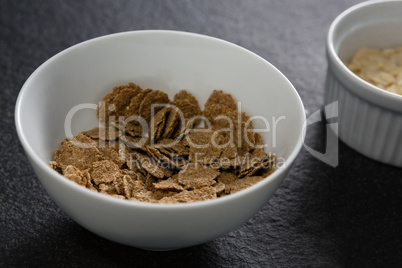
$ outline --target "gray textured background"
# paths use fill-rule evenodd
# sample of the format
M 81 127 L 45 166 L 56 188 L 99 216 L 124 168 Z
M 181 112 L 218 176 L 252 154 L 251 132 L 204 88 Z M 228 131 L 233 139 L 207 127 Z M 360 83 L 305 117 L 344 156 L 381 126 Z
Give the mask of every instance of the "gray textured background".
M 46 267 L 62 266 L 75 267 L 89 266 L 106 267 L 114 266 L 149 267 L 163 267 L 167 265 L 178 267 L 399 267 L 402 263 L 402 170 L 375 162 L 362 156 L 340 143 L 339 167 L 333 168 L 314 158 L 303 148 L 292 170 L 272 199 L 251 219 L 239 229 L 203 245 L 169 252 L 152 252 L 124 246 L 102 239 L 79 226 L 58 208 L 43 189 L 27 162 L 16 135 L 13 116 L 16 98 L 23 83 L 38 66 L 50 57 L 68 47 L 84 40 L 115 32 L 144 29 L 164 29 L 188 31 L 209 35 L 233 42 L 258 54 L 272 63 L 289 78 L 301 96 L 308 116 L 322 108 L 326 67 L 325 46 L 326 34 L 331 22 L 341 12 L 360 0 L 299 0 L 149 1 L 62 1 L 0 0 L 0 211 L 0 267 L 19 267 L 23 266 Z M 308 126 L 306 144 L 319 151 L 325 151 L 325 124 L 321 122 Z

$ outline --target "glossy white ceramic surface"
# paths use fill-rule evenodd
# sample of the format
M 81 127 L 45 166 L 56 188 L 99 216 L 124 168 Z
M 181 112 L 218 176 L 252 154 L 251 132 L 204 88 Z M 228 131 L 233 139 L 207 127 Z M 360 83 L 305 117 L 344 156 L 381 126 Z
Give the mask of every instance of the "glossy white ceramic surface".
M 241 225 L 256 213 L 273 194 L 288 172 L 303 143 L 303 124 L 305 120 L 304 108 L 296 91 L 288 80 L 272 65 L 252 52 L 231 43 L 211 37 L 189 33 L 169 31 L 137 31 L 114 34 L 90 40 L 67 49 L 51 58 L 42 65 L 28 78 L 21 91 L 16 104 L 15 117 L 18 135 L 29 159 L 40 181 L 57 204 L 80 225 L 103 237 L 126 245 L 155 250 L 166 250 L 191 246 L 208 241 L 226 233 Z M 101 194 L 87 189 L 67 179 L 48 167 L 48 161 L 52 159 L 54 150 L 66 136 L 64 127 L 66 116 L 73 107 L 84 104 L 88 107 L 79 111 L 71 118 L 73 135 L 97 125 L 96 113 L 94 109 L 103 96 L 115 86 L 129 82 L 134 82 L 145 88 L 159 89 L 167 92 L 171 97 L 181 89 L 186 89 L 195 95 L 203 105 L 214 89 L 221 89 L 233 95 L 235 99 L 241 101 L 241 110 L 267 120 L 254 120 L 254 127 L 264 129 L 267 122 L 271 129 L 262 134 L 265 141 L 270 145 L 266 152 L 276 153 L 283 163 L 272 175 L 255 185 L 238 193 L 213 200 L 184 204 L 154 204 L 123 200 Z
M 338 101 L 339 121 L 339 136 L 347 145 L 366 156 L 384 163 L 402 167 L 402 96 L 380 89 L 361 79 L 350 71 L 344 64 L 362 47 L 386 48 L 402 45 L 402 1 L 365 1 L 341 13 L 334 21 L 329 30 L 327 41 L 328 75 L 327 73 L 325 103 L 329 104 Z

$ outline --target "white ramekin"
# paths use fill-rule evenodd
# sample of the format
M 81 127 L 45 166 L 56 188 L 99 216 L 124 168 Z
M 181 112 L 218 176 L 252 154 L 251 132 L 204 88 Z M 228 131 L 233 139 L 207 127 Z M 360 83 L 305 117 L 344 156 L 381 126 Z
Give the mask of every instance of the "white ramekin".
M 338 116 L 339 138 L 350 147 L 364 155 L 378 161 L 396 166 L 402 167 L 402 96 L 381 89 L 361 79 L 346 67 L 344 62 L 350 60 L 357 50 L 363 47 L 388 48 L 402 45 L 402 1 L 375 1 L 367 1 L 354 6 L 341 13 L 332 23 L 327 38 L 327 47 L 328 69 L 326 81 L 325 105 L 338 101 Z

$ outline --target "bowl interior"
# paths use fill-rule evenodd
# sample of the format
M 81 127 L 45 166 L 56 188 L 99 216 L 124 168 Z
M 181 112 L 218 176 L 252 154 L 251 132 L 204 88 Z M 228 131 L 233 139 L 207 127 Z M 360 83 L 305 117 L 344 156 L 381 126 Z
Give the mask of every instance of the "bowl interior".
M 402 18 L 401 13 L 402 5 L 402 1 L 368 1 L 360 5 L 357 5 L 353 8 L 344 16 L 340 16 L 340 21 L 334 34 L 333 41 L 334 47 L 342 61 L 349 61 L 356 52 L 362 47 L 383 48 L 390 48 L 402 45 Z
M 360 49 L 364 47 L 380 48 L 390 48 L 402 45 L 402 16 L 399 14 L 402 9 L 402 1 L 380 1 L 366 1 L 356 5 L 346 10 L 337 17 L 332 24 L 329 30 L 327 42 L 327 53 L 329 66 L 331 70 L 349 90 L 363 99 L 373 104 L 398 113 L 402 113 L 402 96 L 379 88 L 362 79 L 353 73 L 343 62 L 351 60 L 352 56 Z
M 285 160 L 295 157 L 301 145 L 304 117 L 304 110 L 298 94 L 288 80 L 274 67 L 258 56 L 240 47 L 224 41 L 209 37 L 187 33 L 164 31 L 141 31 L 116 34 L 87 41 L 72 47 L 58 54 L 39 67 L 31 76 L 24 85 L 17 103 L 16 114 L 17 127 L 25 149 L 46 164 L 52 159 L 54 149 L 59 147 L 62 140 L 69 135 L 70 120 L 73 135 L 98 125 L 95 108 L 101 98 L 117 85 L 130 82 L 138 83 L 141 87 L 163 90 L 171 97 L 181 89 L 186 89 L 195 95 L 202 106 L 214 89 L 220 89 L 233 95 L 236 100 L 240 102 L 241 110 L 257 118 L 253 121 L 255 129 L 261 129 L 264 140 L 269 146 L 266 151 L 277 154 Z

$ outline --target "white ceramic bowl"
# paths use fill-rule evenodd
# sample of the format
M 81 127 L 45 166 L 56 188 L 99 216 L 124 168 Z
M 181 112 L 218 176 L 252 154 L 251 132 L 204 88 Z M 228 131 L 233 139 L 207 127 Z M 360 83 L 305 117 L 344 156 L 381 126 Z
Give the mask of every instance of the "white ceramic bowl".
M 139 31 L 120 33 L 93 39 L 71 47 L 49 59 L 30 76 L 22 88 L 16 104 L 15 117 L 18 134 L 27 155 L 40 181 L 57 204 L 78 223 L 89 230 L 105 238 L 124 244 L 147 249 L 166 250 L 191 246 L 211 240 L 240 226 L 257 212 L 273 194 L 288 172 L 302 145 L 304 137 L 303 125 L 305 118 L 302 102 L 292 85 L 276 68 L 262 58 L 243 48 L 225 41 L 202 35 L 170 31 Z M 266 179 L 251 187 L 237 193 L 214 200 L 183 204 L 156 204 L 122 200 L 89 190 L 71 181 L 49 168 L 48 161 L 52 159 L 54 150 L 66 136 L 64 126 L 66 116 L 73 107 L 82 104 L 89 108 L 78 111 L 72 118 L 72 126 L 74 134 L 98 125 L 94 107 L 112 87 L 132 81 L 144 88 L 148 87 L 166 91 L 171 97 L 181 89 L 186 89 L 193 93 L 203 105 L 214 89 L 222 89 L 241 101 L 242 110 L 252 115 L 264 116 L 270 125 L 271 131 L 263 133 L 263 138 L 272 145 L 267 150 L 277 154 L 282 166 Z M 264 128 L 263 119 L 255 122 L 255 128 Z
M 330 28 L 327 39 L 328 74 L 326 84 L 326 92 L 325 103 L 329 104 L 338 101 L 339 121 L 339 136 L 342 141 L 355 150 L 366 156 L 384 163 L 402 167 L 402 96 L 381 89 L 361 79 L 347 68 L 344 63 L 349 60 L 361 47 L 388 48 L 402 45 L 402 1 L 394 1 L 365 1 L 346 10 L 335 19 Z

